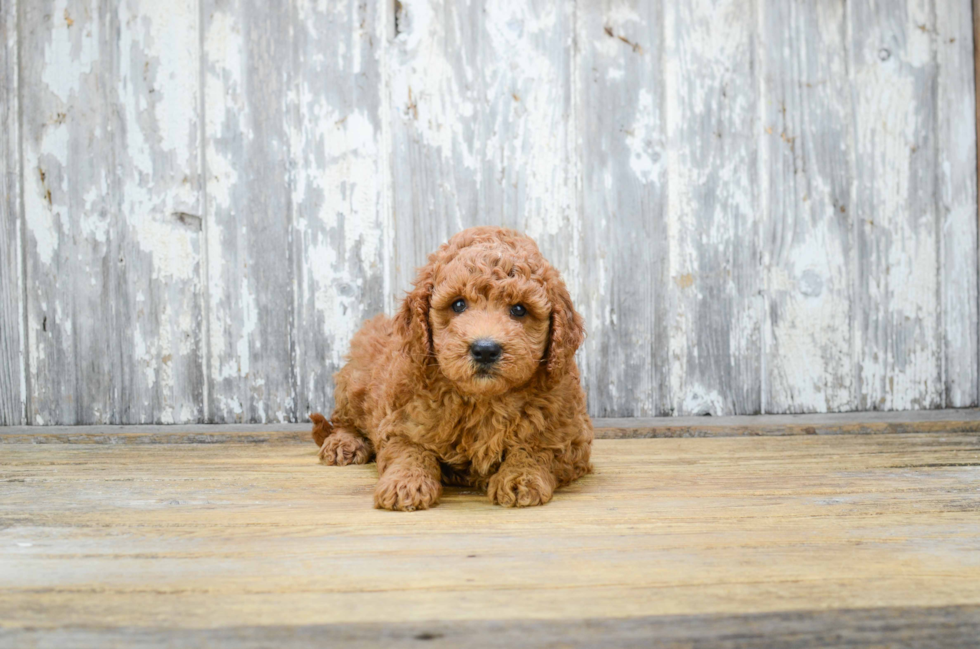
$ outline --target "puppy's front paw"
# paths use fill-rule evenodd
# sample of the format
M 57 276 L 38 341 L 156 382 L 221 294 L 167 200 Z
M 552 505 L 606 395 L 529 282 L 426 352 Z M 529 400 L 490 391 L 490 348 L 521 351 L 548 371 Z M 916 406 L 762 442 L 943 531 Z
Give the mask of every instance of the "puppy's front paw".
M 554 490 L 554 478 L 542 470 L 536 471 L 511 471 L 503 469 L 491 477 L 488 486 L 488 494 L 492 503 L 509 507 L 523 507 L 543 505 L 551 500 Z
M 396 470 L 389 470 L 380 478 L 375 490 L 375 508 L 403 511 L 423 510 L 437 505 L 442 489 L 441 483 L 424 474 L 400 472 Z
M 371 457 L 371 448 L 368 441 L 363 437 L 345 432 L 335 432 L 324 440 L 319 452 L 319 457 L 321 462 L 328 465 L 344 466 L 352 464 L 365 464 Z

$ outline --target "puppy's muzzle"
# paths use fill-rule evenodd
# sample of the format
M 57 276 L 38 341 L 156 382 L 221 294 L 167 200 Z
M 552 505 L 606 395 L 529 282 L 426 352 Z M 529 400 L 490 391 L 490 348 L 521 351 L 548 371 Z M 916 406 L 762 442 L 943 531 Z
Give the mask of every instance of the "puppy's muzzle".
M 488 368 L 494 365 L 500 358 L 502 354 L 502 348 L 500 344 L 490 339 L 479 339 L 470 344 L 470 354 L 474 361 L 482 368 Z

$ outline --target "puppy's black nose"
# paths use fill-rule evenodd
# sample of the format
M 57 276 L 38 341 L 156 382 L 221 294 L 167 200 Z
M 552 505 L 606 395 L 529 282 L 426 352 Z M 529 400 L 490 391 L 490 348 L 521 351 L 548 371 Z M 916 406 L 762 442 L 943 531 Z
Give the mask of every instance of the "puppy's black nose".
M 478 339 L 471 344 L 470 349 L 471 355 L 476 362 L 481 364 L 488 365 L 492 364 L 498 361 L 502 353 L 502 348 L 500 344 L 490 339 Z

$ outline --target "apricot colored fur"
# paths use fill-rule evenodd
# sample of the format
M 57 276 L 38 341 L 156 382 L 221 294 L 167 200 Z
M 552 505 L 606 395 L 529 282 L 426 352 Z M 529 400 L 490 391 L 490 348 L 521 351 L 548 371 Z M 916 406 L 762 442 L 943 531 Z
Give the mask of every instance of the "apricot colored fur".
M 492 503 L 510 506 L 542 505 L 551 500 L 554 490 L 591 471 L 590 456 L 593 432 L 574 354 L 584 338 L 583 324 L 557 271 L 543 257 L 532 240 L 510 229 L 479 227 L 459 232 L 432 254 L 394 318 L 378 316 L 366 322 L 353 339 L 347 364 L 336 374 L 335 409 L 329 422 L 317 413 L 311 416 L 322 463 L 334 465 L 366 463 L 376 454 L 379 476 L 375 492 L 375 507 L 408 511 L 436 506 L 444 483 L 486 489 Z M 504 351 L 491 376 L 479 373 L 469 353 L 470 343 L 479 338 L 491 338 L 501 344 Z M 528 314 L 517 318 L 509 311 L 514 304 L 525 305 Z M 467 310 L 457 314 L 450 306 L 459 298 L 466 300 Z

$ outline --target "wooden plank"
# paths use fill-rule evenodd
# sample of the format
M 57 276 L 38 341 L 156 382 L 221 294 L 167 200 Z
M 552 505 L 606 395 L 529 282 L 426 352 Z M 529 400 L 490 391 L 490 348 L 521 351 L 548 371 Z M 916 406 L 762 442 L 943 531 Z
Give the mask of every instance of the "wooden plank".
M 854 182 L 852 200 L 853 235 L 855 383 L 860 387 L 854 407 L 861 409 L 900 409 L 941 407 L 944 393 L 939 267 L 939 221 L 937 217 L 936 62 L 933 53 L 935 25 L 932 2 L 925 0 L 912 0 L 883 4 L 865 0 L 847 3 L 850 41 L 849 62 L 855 109 L 853 158 Z
M 973 18 L 974 71 L 974 96 L 976 112 L 976 138 L 978 141 L 978 148 L 980 148 L 980 0 L 973 0 L 972 12 Z M 980 152 L 977 155 L 977 175 L 978 193 L 980 193 Z M 980 219 L 980 205 L 978 205 L 978 219 Z M 980 391 L 980 385 L 977 390 Z
M 943 411 L 870 412 L 810 415 L 776 415 L 754 416 L 647 418 L 627 419 L 595 419 L 597 439 L 668 438 L 815 435 L 895 434 L 917 432 L 929 432 L 934 433 L 980 431 L 980 410 L 949 410 Z
M 387 39 L 385 13 L 391 10 L 380 3 L 315 3 L 299 1 L 290 12 L 292 53 L 288 109 L 292 227 L 296 277 L 295 358 L 298 401 L 295 410 L 283 414 L 305 422 L 307 413 L 332 410 L 333 373 L 341 368 L 351 338 L 365 319 L 384 311 L 391 253 L 387 247 L 390 225 L 385 209 L 386 158 L 383 121 L 389 118 L 384 112 L 382 68 Z
M 880 646 L 958 648 L 972 645 L 980 632 L 980 606 L 953 606 L 945 607 L 876 608 L 824 611 L 813 610 L 740 615 L 683 615 L 630 618 L 533 620 L 473 620 L 410 622 L 394 624 L 382 622 L 357 624 L 347 623 L 294 626 L 273 625 L 191 629 L 176 629 L 160 627 L 25 629 L 0 630 L 0 643 L 6 642 L 11 647 L 27 646 L 50 647 L 100 647 L 115 645 L 131 647 L 180 646 L 230 647 L 236 649 L 275 647 L 306 647 L 326 642 L 331 646 L 351 648 L 390 647 L 394 648 L 426 646 L 435 648 L 472 647 L 556 646 L 587 649 L 598 646 L 609 648 L 703 646 L 731 649 L 814 646 L 855 647 Z
M 760 299 L 758 185 L 756 144 L 760 132 L 755 44 L 757 36 L 754 13 L 738 0 L 701 0 L 683 3 L 664 2 L 668 212 L 669 272 L 670 391 L 674 415 L 756 414 L 761 411 L 761 325 L 763 309 Z
M 853 147 L 850 126 L 852 119 L 847 63 L 846 23 L 844 1 L 829 2 L 771 0 L 760 4 L 760 30 L 765 37 L 759 48 L 763 81 L 761 102 L 763 130 L 760 152 L 763 170 L 762 247 L 766 308 L 763 330 L 765 354 L 764 407 L 766 412 L 833 412 L 853 408 L 854 394 L 851 348 L 851 241 L 849 203 L 852 174 L 848 152 Z
M 976 120 L 975 139 L 978 149 L 980 149 L 980 0 L 973 0 L 972 12 L 973 16 L 974 75 L 974 95 L 976 114 Z M 980 150 L 977 155 L 977 175 L 978 195 L 980 195 Z M 978 378 L 978 403 L 980 403 L 980 378 Z M 977 215 L 980 221 L 980 200 L 978 200 Z M 980 332 L 980 311 L 978 311 L 978 332 Z M 980 231 L 978 231 L 978 246 L 980 246 Z M 977 228 L 980 230 L 980 223 Z M 977 291 L 980 293 L 980 286 Z
M 480 210 L 483 133 L 478 119 L 484 110 L 478 66 L 483 20 L 471 20 L 465 6 L 451 1 L 419 0 L 395 4 L 389 72 L 391 159 L 391 187 L 394 218 L 394 252 L 396 258 L 391 285 L 393 302 L 397 304 L 409 288 L 417 267 L 424 265 L 429 254 L 458 230 L 478 224 L 484 219 L 500 219 L 500 214 L 488 214 Z M 474 18 L 480 14 L 479 7 L 472 6 Z
M 287 423 L 267 424 L 192 424 L 188 425 L 50 426 L 41 427 L 21 426 L 0 427 L 0 444 L 151 444 L 234 444 L 238 443 L 265 444 L 270 443 L 312 445 L 309 424 Z
M 708 417 L 614 418 L 594 418 L 593 422 L 597 439 L 679 438 L 712 437 L 888 434 L 922 432 L 938 433 L 953 432 L 980 432 L 980 409 L 895 412 L 870 412 L 823 414 Z M 97 426 L 52 426 L 41 428 L 29 426 L 0 427 L 0 443 L 50 444 L 54 443 L 89 444 L 279 443 L 311 444 L 309 423 L 277 423 L 264 424 Z
M 21 175 L 20 138 L 18 34 L 18 1 L 0 4 L 0 131 L 0 162 L 3 172 L 0 177 L 0 278 L 0 332 L 0 426 L 26 424 L 26 371 L 23 341 L 24 289 L 22 246 Z
M 581 200 L 583 244 L 581 251 L 581 285 L 578 302 L 589 333 L 579 359 L 589 399 L 589 411 L 595 416 L 649 416 L 670 413 L 667 298 L 666 191 L 662 13 L 661 2 L 610 2 L 579 2 L 576 17 L 578 41 L 576 117 L 581 149 Z
M 819 611 L 895 608 L 905 610 L 980 607 L 980 502 L 980 443 L 976 432 L 925 435 L 597 441 L 593 474 L 558 492 L 550 505 L 521 511 L 493 507 L 482 494 L 450 488 L 438 508 L 405 516 L 371 508 L 375 466 L 327 467 L 316 464 L 316 448 L 293 445 L 64 446 L 8 445 L 0 457 L 4 496 L 0 527 L 4 579 L 0 589 L 0 625 L 8 632 L 70 633 L 74 629 L 233 629 L 255 626 L 298 627 L 336 623 L 379 623 L 378 610 L 388 625 L 421 621 L 579 620 L 658 616 L 736 616 L 775 614 L 802 621 Z M 887 618 L 869 612 L 865 622 Z
M 978 315 L 977 178 L 977 132 L 974 122 L 976 112 L 975 79 L 971 71 L 974 54 L 973 31 L 971 25 L 971 3 L 967 0 L 958 0 L 937 4 L 935 44 L 937 60 L 937 128 L 938 214 L 941 230 L 941 259 L 940 278 L 943 321 L 942 337 L 944 352 L 944 407 L 964 407 L 978 405 L 978 377 Z
M 191 0 L 165 5 L 144 1 L 117 9 L 91 0 L 45 0 L 22 8 L 24 197 L 26 230 L 27 340 L 29 346 L 30 422 L 41 424 L 196 421 L 201 418 L 199 234 L 194 215 L 199 212 L 197 65 L 197 8 Z
M 202 248 L 203 182 L 201 166 L 200 131 L 201 126 L 199 10 L 198 0 L 179 0 L 162 3 L 155 0 L 140 0 L 115 7 L 110 24 L 118 41 L 116 46 L 113 131 L 117 139 L 112 158 L 119 185 L 114 189 L 118 224 L 113 234 L 125 272 L 118 275 L 111 290 L 114 319 L 107 324 L 118 337 L 121 377 L 117 401 L 113 406 L 113 422 L 160 423 L 187 423 L 204 421 Z
M 207 364 L 209 389 L 208 420 L 216 423 L 294 421 L 297 413 L 293 357 L 296 349 L 294 280 L 295 248 L 290 242 L 290 134 L 287 121 L 292 59 L 289 13 L 280 4 L 255 0 L 202 0 L 207 194 L 206 223 L 207 236 L 208 336 Z
M 109 39 L 104 32 L 108 27 L 95 2 L 56 3 L 52 0 L 22 6 L 22 86 L 25 244 L 27 295 L 27 325 L 30 395 L 28 421 L 38 424 L 88 423 L 113 421 L 113 388 L 119 356 L 112 353 L 111 305 L 105 310 L 101 298 L 111 294 L 120 265 L 108 237 L 113 210 L 111 156 L 110 111 L 105 89 L 110 86 Z M 82 236 L 83 215 L 87 215 L 87 235 Z M 100 363 L 93 368 L 86 360 Z
M 576 162 L 573 119 L 572 67 L 574 23 L 573 1 L 508 3 L 478 2 L 468 4 L 439 0 L 408 0 L 398 3 L 390 65 L 391 174 L 396 264 L 391 285 L 397 302 L 428 255 L 456 231 L 478 224 L 498 224 L 523 230 L 536 239 L 544 254 L 563 272 L 573 294 L 578 288 L 579 213 L 575 204 Z

